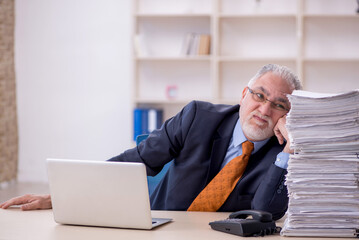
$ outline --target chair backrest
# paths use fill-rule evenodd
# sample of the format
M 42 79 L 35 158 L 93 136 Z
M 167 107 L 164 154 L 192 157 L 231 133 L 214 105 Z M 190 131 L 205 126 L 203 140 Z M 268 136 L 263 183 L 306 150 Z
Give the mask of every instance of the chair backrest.
M 157 186 L 168 170 L 173 161 L 173 160 L 163 166 L 163 168 L 157 175 L 153 176 L 147 176 L 148 186 L 149 194 L 150 196 Z M 150 134 L 141 134 L 143 135 L 138 135 L 136 138 L 136 143 L 137 145 L 142 141 L 146 139 L 149 135 Z
M 143 135 L 138 135 L 136 138 L 136 145 L 139 145 L 140 142 L 146 139 L 149 135 L 150 134 L 141 134 Z

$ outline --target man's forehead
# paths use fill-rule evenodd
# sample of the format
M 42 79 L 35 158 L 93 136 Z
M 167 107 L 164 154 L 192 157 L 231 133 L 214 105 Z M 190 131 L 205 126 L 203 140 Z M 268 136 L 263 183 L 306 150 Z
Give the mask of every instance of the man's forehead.
M 257 80 L 253 82 L 252 87 L 254 89 L 260 90 L 267 95 L 276 97 L 277 96 L 284 96 L 291 93 L 293 90 L 293 88 L 289 82 L 284 79 L 284 78 L 277 74 L 272 72 L 267 72 L 258 78 Z

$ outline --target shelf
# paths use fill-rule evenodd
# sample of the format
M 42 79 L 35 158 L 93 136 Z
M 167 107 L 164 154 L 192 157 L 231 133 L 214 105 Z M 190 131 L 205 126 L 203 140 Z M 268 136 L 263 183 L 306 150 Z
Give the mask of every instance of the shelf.
M 160 106 L 164 104 L 167 105 L 179 105 L 183 106 L 189 103 L 194 100 L 201 101 L 211 102 L 217 104 L 226 104 L 230 105 L 239 104 L 240 98 L 240 96 L 238 96 L 238 99 L 180 99 L 182 100 L 176 99 L 166 99 L 168 100 L 162 99 L 164 100 L 158 99 L 136 99 L 135 101 L 138 105 L 142 106 L 153 105 L 158 105 Z
M 215 59 L 219 62 L 259 62 L 257 61 L 264 62 L 262 61 L 271 62 L 285 62 L 296 61 L 296 57 L 245 57 L 225 56 L 219 56 Z M 186 62 L 187 61 L 211 61 L 214 59 L 213 56 L 182 56 L 184 57 L 179 56 L 177 57 L 173 56 L 165 57 L 167 56 L 159 57 L 161 56 L 157 56 L 155 57 L 136 57 L 135 60 L 140 61 L 182 61 Z
M 262 15 L 266 15 L 271 17 L 274 15 L 285 14 L 289 14 L 296 15 L 297 0 L 270 0 L 266 1 L 262 0 L 263 1 L 249 0 L 219 0 L 219 10 L 220 14 L 240 14 L 247 15 L 251 14 Z
M 135 14 L 140 14 L 148 15 L 146 14 L 155 15 L 153 14 L 160 15 L 192 15 L 211 14 L 213 11 L 213 0 L 134 0 L 135 4 Z
M 358 8 L 358 4 L 356 0 L 300 0 L 303 4 L 303 11 L 304 15 L 325 15 L 333 17 L 340 16 L 352 15 L 355 14 Z
M 134 34 L 138 48 L 134 57 L 134 107 L 143 106 L 155 106 L 164 110 L 165 119 L 177 113 L 184 105 L 195 99 L 222 104 L 238 104 L 243 90 L 251 79 L 264 64 L 273 63 L 289 67 L 303 82 L 304 90 L 324 92 L 344 91 L 359 88 L 357 77 L 359 73 L 359 15 L 355 13 L 357 6 L 356 0 L 198 0 L 135 0 L 137 7 L 134 13 Z M 191 41 L 189 37 L 193 33 L 199 35 L 210 35 L 210 55 L 185 56 L 188 51 Z
M 359 63 L 359 58 L 304 58 L 303 61 L 308 62 L 319 62 L 317 63 L 324 62 L 332 63 L 339 62 L 354 62 Z
M 264 59 L 275 58 L 285 58 L 289 56 L 295 57 L 297 54 L 297 45 L 296 18 L 290 18 L 285 21 L 281 18 L 274 18 L 230 18 L 222 19 L 219 24 L 220 31 L 218 36 L 220 44 L 218 47 L 220 56 L 231 56 L 245 58 L 260 58 Z
M 303 47 L 304 59 L 354 59 L 358 58 L 359 48 L 358 42 L 359 38 L 359 17 L 351 18 L 342 18 L 320 17 L 318 18 L 309 18 L 305 20 L 303 25 L 304 29 L 303 37 L 304 45 Z
M 210 18 L 211 16 L 211 14 L 180 14 L 182 13 L 165 14 L 145 13 L 140 13 L 135 15 L 137 16 L 135 17 L 140 18 Z
M 178 105 L 184 105 L 194 100 L 195 99 L 135 99 L 136 103 L 145 105 L 148 104 L 161 104 Z M 212 99 L 197 99 L 195 100 L 205 101 L 209 101 Z
M 237 19 L 248 18 L 296 18 L 296 15 L 294 14 L 220 14 L 218 17 L 221 19 L 234 19 L 239 18 Z
M 177 56 L 172 56 L 166 57 L 167 56 L 160 57 L 162 56 L 150 57 L 136 57 L 135 59 L 138 61 L 209 61 L 211 60 L 211 56 L 202 56 L 198 55 L 200 56 L 181 56 L 175 57 Z
M 266 61 L 267 62 L 276 62 L 280 61 L 281 62 L 285 62 L 296 61 L 296 59 L 293 55 L 293 57 L 245 57 L 227 56 L 221 56 L 217 58 L 219 62 L 260 62 Z
M 308 19 L 311 18 L 336 18 L 359 19 L 359 14 L 354 14 L 354 13 L 352 14 L 304 14 L 303 17 Z
M 211 35 L 211 22 L 209 18 L 195 17 L 187 17 L 185 18 L 165 18 L 165 20 L 162 18 L 141 18 L 136 20 L 135 44 L 136 52 L 139 57 L 151 57 L 160 58 L 164 57 L 169 58 L 178 58 L 183 51 L 184 44 L 190 33 L 202 34 L 207 35 Z
M 303 63 L 304 67 L 304 72 L 305 84 L 306 90 L 311 91 L 326 92 L 330 93 L 343 92 L 354 89 L 359 89 L 359 82 L 357 78 L 359 74 L 359 61 L 330 61 L 323 60 L 325 61 L 306 61 Z
M 240 96 L 238 96 L 238 99 L 218 99 L 215 101 L 214 102 L 218 104 L 222 104 L 233 105 L 239 104 L 240 100 Z

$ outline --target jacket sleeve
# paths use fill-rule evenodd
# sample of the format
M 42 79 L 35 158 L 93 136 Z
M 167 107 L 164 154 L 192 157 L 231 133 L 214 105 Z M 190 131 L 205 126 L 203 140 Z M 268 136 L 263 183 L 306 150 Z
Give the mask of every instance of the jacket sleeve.
M 270 167 L 266 175 L 257 190 L 252 201 L 252 209 L 257 209 L 265 211 L 271 212 L 274 220 L 277 220 L 284 216 L 287 209 L 288 203 L 288 195 L 287 188 L 284 183 L 285 183 L 285 176 L 288 171 L 277 166 L 273 163 Z
M 141 162 L 146 165 L 147 173 L 148 175 L 153 176 L 160 172 L 164 165 L 180 154 L 183 145 L 196 113 L 196 102 L 193 101 L 187 105 L 176 115 L 164 122 L 160 129 L 153 131 L 146 140 L 142 141 L 138 146 L 128 150 L 121 154 L 108 160 L 109 161 L 136 162 Z

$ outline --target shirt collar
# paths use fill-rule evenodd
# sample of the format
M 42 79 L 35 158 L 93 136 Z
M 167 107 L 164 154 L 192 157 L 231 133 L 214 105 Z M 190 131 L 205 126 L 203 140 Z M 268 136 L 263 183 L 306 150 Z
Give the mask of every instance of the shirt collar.
M 241 127 L 240 120 L 238 119 L 233 132 L 232 138 L 234 147 L 236 147 L 240 146 L 243 142 L 247 141 L 247 139 L 245 136 Z M 261 141 L 254 141 L 256 142 L 250 141 L 254 143 L 254 148 L 253 153 L 257 152 L 260 148 L 264 146 L 269 140 L 269 138 L 266 139 Z

